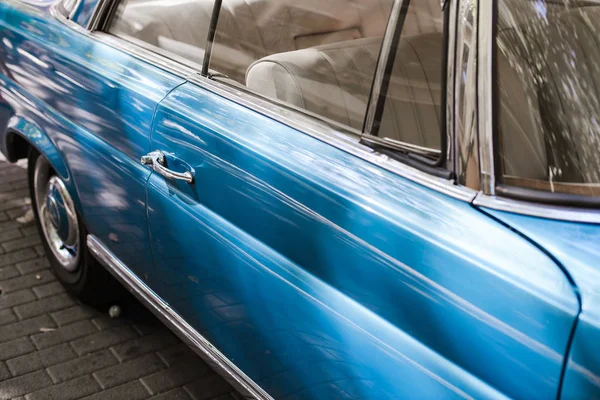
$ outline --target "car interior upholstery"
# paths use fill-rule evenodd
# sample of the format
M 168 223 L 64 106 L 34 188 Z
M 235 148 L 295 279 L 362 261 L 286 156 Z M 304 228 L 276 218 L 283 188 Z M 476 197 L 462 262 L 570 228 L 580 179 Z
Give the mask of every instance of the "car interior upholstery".
M 279 100 L 358 130 L 362 127 L 377 61 L 393 0 L 223 0 L 210 61 L 210 68 L 216 78 L 243 85 L 262 95 Z M 422 146 L 439 148 L 443 29 L 443 19 L 438 0 L 412 0 L 405 20 L 381 128 L 380 135 Z M 130 0 L 120 11 L 111 32 L 132 37 L 201 64 L 206 44 L 213 0 L 176 0 L 165 2 L 158 0 Z

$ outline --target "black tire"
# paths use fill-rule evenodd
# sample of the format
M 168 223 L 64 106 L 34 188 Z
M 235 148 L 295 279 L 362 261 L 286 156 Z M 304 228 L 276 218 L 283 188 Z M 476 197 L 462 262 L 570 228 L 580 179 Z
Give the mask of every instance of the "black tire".
M 64 268 L 54 254 L 42 229 L 42 223 L 38 211 L 34 184 L 35 172 L 35 167 L 39 157 L 44 157 L 32 147 L 28 155 L 28 180 L 31 199 L 31 204 L 39 234 L 40 234 L 47 258 L 55 275 L 68 292 L 79 298 L 82 302 L 95 307 L 102 307 L 112 304 L 123 297 L 125 291 L 120 285 L 100 263 L 93 258 L 86 246 L 87 231 L 79 214 L 77 214 L 77 220 L 79 235 L 79 248 L 80 256 L 75 271 L 69 271 Z M 47 178 L 57 175 L 55 171 L 51 170 Z

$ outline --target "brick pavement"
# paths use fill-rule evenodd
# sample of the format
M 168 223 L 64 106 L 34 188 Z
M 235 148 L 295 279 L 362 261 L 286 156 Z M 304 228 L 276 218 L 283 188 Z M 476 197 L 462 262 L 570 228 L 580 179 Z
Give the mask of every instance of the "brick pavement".
M 50 270 L 36 227 L 33 223 L 21 223 L 17 220 L 28 210 L 29 204 L 25 164 L 11 165 L 0 158 L 0 399 L 51 400 L 88 399 L 92 400 L 115 399 L 135 400 L 140 399 L 208 399 L 231 400 L 239 398 L 230 386 L 138 303 L 132 298 L 123 306 L 127 314 L 117 319 L 81 304 L 65 292 Z

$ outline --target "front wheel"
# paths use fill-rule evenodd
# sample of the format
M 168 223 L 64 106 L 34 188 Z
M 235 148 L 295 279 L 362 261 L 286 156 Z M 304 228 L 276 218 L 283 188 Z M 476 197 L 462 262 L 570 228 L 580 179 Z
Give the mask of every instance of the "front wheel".
M 46 158 L 33 149 L 29 152 L 28 163 L 28 175 L 32 206 L 37 226 L 41 236 L 44 247 L 54 273 L 66 289 L 86 303 L 96 306 L 103 306 L 116 299 L 120 292 L 120 287 L 108 272 L 92 257 L 87 248 L 86 241 L 87 232 L 65 183 L 56 173 Z

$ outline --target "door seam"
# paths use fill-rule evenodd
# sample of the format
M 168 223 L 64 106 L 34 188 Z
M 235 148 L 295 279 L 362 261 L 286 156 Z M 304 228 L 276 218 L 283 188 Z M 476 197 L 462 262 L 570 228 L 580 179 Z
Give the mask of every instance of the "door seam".
M 580 290 L 571 274 L 557 258 L 542 246 L 532 239 L 507 223 L 503 221 L 471 202 L 471 206 L 483 214 L 509 229 L 516 234 L 524 239 L 542 252 L 553 261 L 562 272 L 571 285 L 575 296 L 577 300 L 578 309 L 568 337 L 566 350 L 565 350 L 563 363 L 561 370 L 557 392 L 556 399 L 560 400 L 569 360 L 576 331 L 577 326 L 582 312 L 582 302 Z

